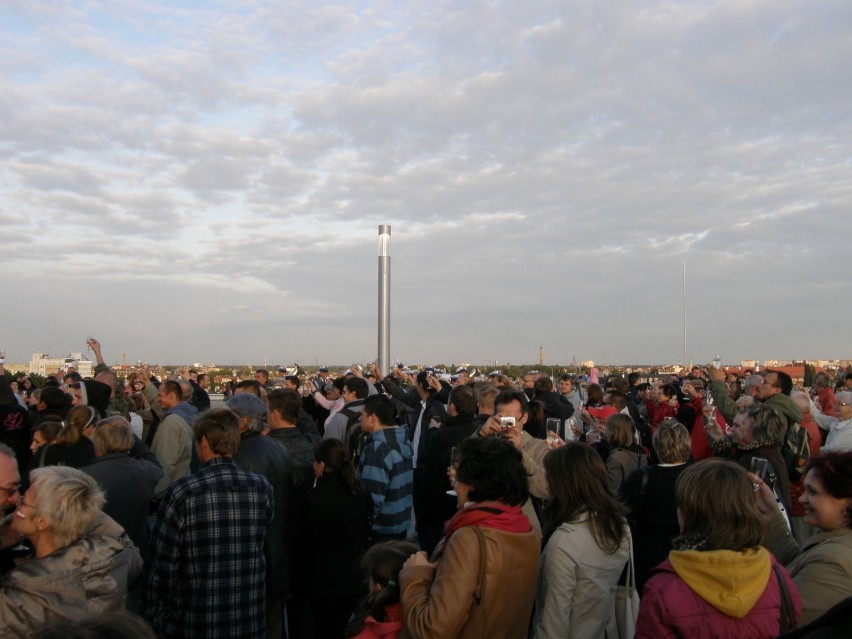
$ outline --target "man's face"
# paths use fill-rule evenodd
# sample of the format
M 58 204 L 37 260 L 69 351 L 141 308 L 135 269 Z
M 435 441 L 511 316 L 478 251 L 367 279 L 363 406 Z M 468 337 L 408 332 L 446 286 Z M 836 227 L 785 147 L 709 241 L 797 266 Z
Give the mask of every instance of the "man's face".
M 202 389 L 206 390 L 210 385 L 209 377 L 207 375 L 203 375 L 198 378 L 197 382 Z
M 371 433 L 380 429 L 381 425 L 376 417 L 363 410 L 362 410 L 359 418 L 359 422 L 363 431 L 367 433 Z
M 525 375 L 523 378 L 523 387 L 526 388 L 532 389 L 534 385 L 535 379 L 536 378 L 532 375 Z
M 501 417 L 514 417 L 516 421 L 515 430 L 522 430 L 523 426 L 527 420 L 527 415 L 523 412 L 521 404 L 518 400 L 513 400 L 508 403 L 495 406 L 495 414 Z
M 470 377 L 467 371 L 463 371 L 458 374 L 457 385 L 466 385 L 470 381 Z
M 569 379 L 564 380 L 559 380 L 559 392 L 562 394 L 567 394 L 572 391 L 574 386 L 572 381 Z
M 298 391 L 300 387 L 291 380 L 284 379 L 283 388 Z
M 160 404 L 163 409 L 168 410 L 177 405 L 180 401 L 175 395 L 167 391 L 167 390 L 164 384 L 159 387 L 158 396 Z
M 21 482 L 16 459 L 0 453 L 0 501 L 0 506 L 14 506 L 19 495 L 18 490 L 18 484 Z
M 254 376 L 255 380 L 259 382 L 261 385 L 265 385 L 267 383 L 268 379 L 266 375 L 260 372 L 256 372 Z
M 757 388 L 757 397 L 761 400 L 765 400 L 772 396 L 781 392 L 780 388 L 776 386 L 777 382 L 777 374 L 773 373 L 768 373 L 764 379 L 763 383 Z
M 77 407 L 75 406 L 83 405 L 82 390 L 81 388 L 71 388 L 71 403 L 72 407 Z

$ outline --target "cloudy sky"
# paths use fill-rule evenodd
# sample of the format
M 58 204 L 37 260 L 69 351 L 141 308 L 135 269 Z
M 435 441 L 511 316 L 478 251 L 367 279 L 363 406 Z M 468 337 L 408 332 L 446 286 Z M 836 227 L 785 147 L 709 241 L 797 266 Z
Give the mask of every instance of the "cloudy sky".
M 408 362 L 537 362 L 541 345 L 549 365 L 591 359 L 600 362 L 679 362 L 683 354 L 682 273 L 687 263 L 688 360 L 852 357 L 848 336 L 852 191 L 852 4 L 847 0 L 592 1 L 305 1 L 5 0 L 0 6 L 0 217 L 3 276 L 0 344 L 10 361 L 26 361 L 35 349 L 59 355 L 82 348 L 87 334 L 101 339 L 107 360 L 165 362 L 348 363 L 376 358 L 377 225 L 392 224 L 392 357 Z

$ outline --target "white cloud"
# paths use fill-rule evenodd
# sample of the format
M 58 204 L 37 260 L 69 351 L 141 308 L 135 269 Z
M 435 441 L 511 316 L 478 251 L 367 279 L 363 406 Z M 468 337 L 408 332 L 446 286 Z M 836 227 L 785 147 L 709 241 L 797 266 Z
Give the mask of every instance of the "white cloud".
M 0 334 L 14 335 L 21 360 L 47 339 L 74 343 L 91 330 L 143 361 L 278 358 L 338 362 L 367 358 L 375 349 L 376 224 L 393 224 L 393 348 L 406 361 L 536 361 L 540 345 L 554 360 L 663 361 L 681 357 L 681 268 L 687 261 L 690 286 L 690 351 L 697 357 L 839 357 L 836 335 L 810 328 L 819 317 L 844 314 L 851 281 L 842 265 L 850 229 L 850 36 L 851 7 L 847 2 L 759 1 L 612 3 L 374 2 L 219 2 L 184 5 L 124 2 L 5 3 L 0 44 L 0 211 L 11 294 L 27 301 L 33 323 L 0 321 Z M 59 320 L 56 306 L 81 310 Z

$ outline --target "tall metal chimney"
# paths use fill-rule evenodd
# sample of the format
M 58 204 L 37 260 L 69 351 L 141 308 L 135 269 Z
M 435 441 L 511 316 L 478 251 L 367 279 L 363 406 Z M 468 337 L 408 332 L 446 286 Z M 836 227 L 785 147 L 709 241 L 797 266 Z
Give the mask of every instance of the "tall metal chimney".
M 378 264 L 378 365 L 383 374 L 389 374 L 390 356 L 390 276 L 391 268 L 390 247 L 391 225 L 379 225 L 378 229 L 379 239 Z

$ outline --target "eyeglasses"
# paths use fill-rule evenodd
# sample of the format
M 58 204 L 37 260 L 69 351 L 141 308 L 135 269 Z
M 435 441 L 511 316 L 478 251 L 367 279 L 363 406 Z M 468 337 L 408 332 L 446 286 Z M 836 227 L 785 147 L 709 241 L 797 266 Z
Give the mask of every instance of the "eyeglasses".
M 24 495 L 20 495 L 16 501 L 16 506 L 18 507 L 25 506 L 35 509 L 34 505 L 27 503 L 24 499 Z
M 16 483 L 13 487 L 9 488 L 0 488 L 0 489 L 6 493 L 7 497 L 12 495 L 16 493 L 20 493 L 22 487 L 22 483 Z

